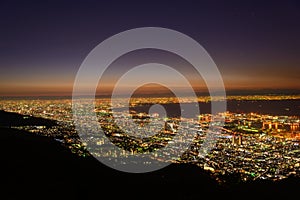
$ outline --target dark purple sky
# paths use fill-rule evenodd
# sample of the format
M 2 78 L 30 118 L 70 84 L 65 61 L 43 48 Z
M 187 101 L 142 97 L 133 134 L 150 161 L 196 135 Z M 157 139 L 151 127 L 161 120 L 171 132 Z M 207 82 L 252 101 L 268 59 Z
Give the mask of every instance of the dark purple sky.
M 186 1 L 175 2 L 171 1 L 70 1 L 31 1 L 0 1 L 0 23 L 1 27 L 0 38 L 0 95 L 35 95 L 70 94 L 76 73 L 84 58 L 94 47 L 107 38 L 122 31 L 134 28 L 152 26 L 170 28 L 181 32 L 195 39 L 206 49 L 217 65 L 223 77 L 226 89 L 300 89 L 300 3 L 296 1 Z M 114 70 L 119 70 L 116 66 Z

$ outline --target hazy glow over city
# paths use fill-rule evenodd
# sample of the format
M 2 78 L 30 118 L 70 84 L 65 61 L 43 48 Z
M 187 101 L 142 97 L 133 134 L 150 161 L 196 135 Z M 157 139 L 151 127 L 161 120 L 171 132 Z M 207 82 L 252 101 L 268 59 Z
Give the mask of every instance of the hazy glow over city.
M 291 3 L 271 2 L 235 2 L 231 4 L 224 1 L 216 3 L 203 2 L 198 5 L 188 4 L 170 3 L 160 3 L 159 8 L 148 2 L 141 8 L 141 2 L 137 2 L 132 5 L 115 6 L 112 2 L 96 2 L 82 3 L 73 4 L 70 10 L 58 9 L 52 2 L 28 4 L 24 2 L 17 5 L 7 2 L 1 5 L 2 20 L 1 18 L 3 32 L 1 33 L 0 42 L 4 50 L 0 57 L 0 95 L 4 96 L 49 95 L 71 95 L 73 82 L 77 72 L 86 55 L 98 44 L 112 35 L 131 28 L 150 26 L 165 27 L 179 31 L 193 38 L 203 46 L 215 62 L 223 78 L 226 90 L 290 89 L 300 91 L 299 44 L 300 24 L 298 8 Z M 112 67 L 109 74 L 117 74 L 124 63 L 130 65 L 136 62 L 147 62 L 151 60 L 166 62 L 172 67 L 177 65 L 179 69 L 187 71 L 187 75 L 192 81 L 193 75 L 186 63 L 171 55 L 145 52 L 139 52 Z M 205 84 L 196 82 L 194 87 L 206 88 Z M 180 7 L 180 11 L 171 9 L 176 6 Z M 69 7 L 69 3 L 62 3 L 64 7 Z M 155 14 L 151 13 L 150 10 L 155 10 Z M 166 73 L 159 76 L 165 77 Z M 102 6 L 108 8 L 103 10 Z

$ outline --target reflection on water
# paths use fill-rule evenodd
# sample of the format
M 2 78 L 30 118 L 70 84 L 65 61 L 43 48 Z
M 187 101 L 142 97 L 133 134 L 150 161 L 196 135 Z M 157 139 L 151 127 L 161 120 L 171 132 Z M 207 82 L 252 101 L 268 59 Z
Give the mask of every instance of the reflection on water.
M 253 101 L 245 100 L 228 100 L 227 103 L 227 111 L 235 113 L 252 113 L 263 114 L 276 115 L 281 116 L 279 115 L 292 116 L 300 116 L 300 100 L 274 100 L 270 101 L 266 100 Z M 169 117 L 173 117 L 180 116 L 181 111 L 180 104 L 172 103 L 163 105 Z M 200 113 L 202 114 L 211 113 L 211 102 L 199 102 Z M 142 104 L 130 109 L 137 111 L 138 113 L 143 112 L 147 113 L 152 105 L 153 104 Z M 194 103 L 183 103 L 186 107 L 190 106 L 190 109 L 196 109 Z M 120 112 L 123 108 L 119 108 Z M 188 116 L 192 118 L 196 116 Z M 186 113 L 187 117 L 189 113 Z

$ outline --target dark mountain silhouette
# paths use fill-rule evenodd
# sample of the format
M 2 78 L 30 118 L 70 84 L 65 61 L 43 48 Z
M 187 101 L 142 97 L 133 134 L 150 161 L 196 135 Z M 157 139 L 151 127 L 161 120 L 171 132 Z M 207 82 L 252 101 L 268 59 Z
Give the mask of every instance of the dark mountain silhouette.
M 225 186 L 218 185 L 214 179 L 202 169 L 192 164 L 173 164 L 155 172 L 136 174 L 126 173 L 115 170 L 104 165 L 92 157 L 81 157 L 72 153 L 59 143 L 51 138 L 32 134 L 27 132 L 9 128 L 2 128 L 0 130 L 1 176 L 1 194 L 6 196 L 9 199 L 19 199 L 23 198 L 36 199 L 128 199 L 193 199 L 214 198 L 220 195 L 225 198 L 229 197 L 233 198 L 254 197 L 256 198 L 261 196 L 270 197 L 293 195 L 297 194 L 297 189 L 293 188 L 300 186 L 299 178 L 291 178 L 277 183 L 265 181 L 260 181 L 243 184 L 232 184 Z M 238 183 L 238 177 L 231 177 L 232 183 Z M 4 111 L 1 115 L 1 123 L 6 120 Z
M 0 126 L 4 127 L 19 126 L 24 126 L 28 125 L 35 126 L 48 126 L 50 127 L 56 125 L 56 121 L 53 120 L 36 117 L 31 116 L 27 115 L 22 115 L 15 113 L 10 112 L 6 112 L 2 110 L 0 110 Z
M 4 128 L 0 128 L 1 148 L 1 183 L 3 191 L 9 191 L 9 197 L 37 197 L 62 196 L 70 198 L 89 197 L 103 196 L 108 197 L 122 197 L 131 196 L 136 198 L 145 196 L 154 198 L 162 196 L 167 197 L 190 197 L 194 196 L 196 191 L 200 195 L 203 193 L 212 193 L 218 190 L 218 186 L 214 180 L 196 166 L 188 165 L 172 165 L 158 171 L 144 174 L 133 174 L 116 171 L 102 164 L 97 160 L 92 157 L 80 157 L 72 153 L 57 142 L 46 137 L 34 135 L 23 131 Z

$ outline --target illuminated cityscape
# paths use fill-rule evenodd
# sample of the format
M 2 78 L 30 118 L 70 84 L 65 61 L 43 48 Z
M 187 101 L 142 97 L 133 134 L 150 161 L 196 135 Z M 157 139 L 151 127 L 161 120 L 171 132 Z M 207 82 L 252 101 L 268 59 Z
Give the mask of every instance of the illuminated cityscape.
M 181 118 L 161 116 L 157 113 L 138 112 L 133 110 L 129 113 L 121 109 L 113 112 L 108 98 L 96 98 L 96 106 L 94 110 L 98 117 L 98 121 L 105 133 L 112 143 L 132 155 L 144 152 L 154 152 L 158 149 L 162 148 L 172 141 L 178 130 L 180 121 L 183 130 L 175 142 L 180 144 L 186 140 L 187 134 L 193 133 L 195 136 L 189 149 L 179 158 L 174 158 L 173 163 L 192 163 L 207 171 L 221 183 L 225 180 L 221 177 L 232 174 L 238 174 L 243 182 L 257 179 L 278 180 L 285 179 L 291 175 L 300 176 L 300 115 L 274 115 L 258 113 L 254 111 L 249 113 L 233 112 L 229 111 L 215 115 L 208 113 L 202 113 L 198 116 L 190 118 Z M 58 123 L 52 127 L 42 126 L 15 126 L 9 128 L 21 129 L 36 134 L 51 137 L 79 156 L 92 156 L 86 149 L 86 144 L 77 134 L 72 117 L 71 98 L 7 99 L 0 100 L 0 110 L 22 114 L 26 118 L 32 116 L 54 120 Z M 257 95 L 259 96 L 229 96 L 227 100 L 246 101 L 250 104 L 254 101 L 280 101 L 293 100 L 299 103 L 300 95 L 282 96 Z M 147 98 L 133 98 L 130 105 L 134 108 L 149 104 L 158 104 L 165 105 L 178 103 L 177 99 L 165 97 Z M 89 137 L 89 141 L 93 144 L 93 151 L 98 153 L 93 156 L 108 157 L 115 157 L 122 156 L 105 146 L 103 138 Z M 208 134 L 213 134 L 216 139 L 216 143 L 209 153 L 204 157 L 199 154 L 202 144 Z M 225 120 L 224 127 L 214 123 L 214 134 L 209 131 L 210 122 L 213 117 L 219 117 Z M 159 130 L 157 134 L 144 138 L 142 137 L 145 126 L 150 133 Z M 125 101 L 121 98 L 116 100 L 116 107 L 121 108 L 125 106 Z M 210 99 L 206 97 L 199 97 L 199 103 L 209 103 Z M 128 123 L 128 119 L 133 119 L 138 125 L 133 127 Z M 193 100 L 187 97 L 183 103 L 189 103 Z M 152 124 L 149 126 L 143 125 Z
M 234 0 L 196 1 L 99 1 L 92 0 L 17 1 L 1 1 L 0 8 L 1 37 L 0 72 L 0 112 L 1 194 L 8 199 L 128 199 L 200 199 L 204 197 L 238 199 L 245 197 L 250 199 L 297 198 L 300 182 L 300 1 L 238 1 Z

